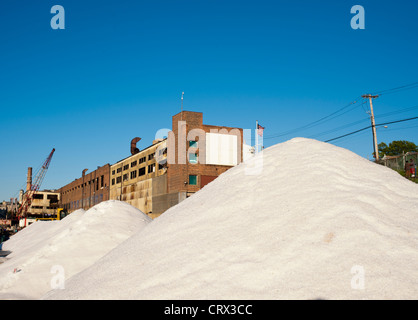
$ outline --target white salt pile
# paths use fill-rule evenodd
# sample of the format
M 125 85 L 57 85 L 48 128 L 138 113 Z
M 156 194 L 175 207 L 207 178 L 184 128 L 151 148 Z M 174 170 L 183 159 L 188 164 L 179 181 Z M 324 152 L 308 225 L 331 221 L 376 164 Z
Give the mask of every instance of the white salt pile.
M 297 138 L 264 150 L 262 172 L 255 174 L 248 162 L 231 169 L 196 194 L 171 209 L 88 268 L 68 280 L 64 290 L 52 290 L 44 298 L 50 299 L 318 299 L 418 299 L 418 186 L 408 181 L 392 170 L 364 159 L 347 150 L 313 140 Z
M 61 282 L 91 265 L 133 234 L 140 230 L 152 220 L 140 211 L 126 203 L 117 201 L 107 201 L 99 204 L 87 211 L 81 209 L 74 212 L 60 221 L 38 221 L 12 236 L 3 246 L 3 250 L 12 251 L 4 263 L 0 264 L 0 299 L 38 299 L 53 288 L 62 287 Z

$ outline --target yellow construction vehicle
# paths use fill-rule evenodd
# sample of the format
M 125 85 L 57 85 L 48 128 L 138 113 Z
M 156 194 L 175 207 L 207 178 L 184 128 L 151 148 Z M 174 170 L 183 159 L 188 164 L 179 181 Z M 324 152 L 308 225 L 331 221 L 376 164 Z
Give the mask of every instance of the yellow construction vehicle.
M 36 221 L 45 221 L 62 220 L 66 215 L 66 211 L 65 213 L 64 208 L 58 208 L 57 211 L 56 215 L 49 218 L 37 218 Z

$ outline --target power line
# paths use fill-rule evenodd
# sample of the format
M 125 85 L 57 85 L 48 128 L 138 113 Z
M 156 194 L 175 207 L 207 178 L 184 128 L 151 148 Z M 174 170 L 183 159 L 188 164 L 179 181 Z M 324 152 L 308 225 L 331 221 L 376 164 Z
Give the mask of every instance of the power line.
M 325 131 L 321 133 L 309 136 L 308 138 L 315 138 L 331 133 L 338 131 L 342 129 L 344 129 L 348 127 L 353 126 L 360 123 L 367 121 L 371 121 L 369 120 L 371 119 L 368 118 L 364 119 L 347 124 L 336 128 Z
M 359 96 L 352 101 L 348 104 L 326 116 L 317 120 L 297 128 L 292 129 L 283 132 L 265 136 L 264 138 L 265 140 L 272 139 L 291 134 L 314 127 L 341 116 L 351 111 L 360 106 L 361 106 L 366 113 L 369 113 L 364 109 L 364 105 L 367 101 L 364 101 L 359 105 L 356 104 L 361 101 L 360 99 L 365 97 Z M 377 92 L 376 95 L 382 95 L 396 93 L 401 91 L 408 90 L 415 88 L 418 88 L 418 82 L 414 82 L 409 84 L 388 89 Z M 395 114 L 409 111 L 418 107 L 418 106 L 385 114 L 378 116 L 379 118 Z M 338 128 L 337 129 L 330 130 L 319 134 L 315 136 L 318 136 L 338 130 Z M 340 127 L 341 130 L 344 127 Z M 345 112 L 341 112 L 345 110 Z M 351 108 L 349 107 L 354 106 Z
M 340 139 L 332 143 L 336 144 L 340 144 L 340 145 L 346 141 L 352 139 L 364 139 L 361 137 L 367 134 L 370 134 L 369 131 L 366 130 L 361 132 L 353 136 L 348 136 Z
M 349 136 L 354 134 L 368 129 L 372 127 L 373 126 L 369 126 L 364 128 L 363 128 L 347 134 L 331 139 L 324 141 L 325 142 L 330 142 L 344 137 Z
M 389 129 L 385 130 L 385 132 L 390 131 L 395 131 L 409 129 L 414 128 L 418 128 L 418 125 L 414 125 L 416 126 L 403 127 L 399 128 Z
M 400 91 L 409 90 L 418 87 L 418 82 L 414 82 L 414 83 L 409 84 L 393 88 L 380 91 L 375 94 L 382 95 L 395 93 Z
M 316 138 L 330 133 L 335 132 L 348 127 L 364 122 L 370 120 L 368 117 L 367 119 L 365 119 L 350 123 L 336 128 L 325 131 L 321 133 L 312 135 L 307 138 Z M 406 112 L 417 109 L 418 105 L 416 106 L 411 107 L 403 109 L 402 109 L 387 113 L 376 116 L 374 117 L 377 118 L 383 118 L 389 116 Z M 390 130 L 385 130 L 388 131 Z
M 390 124 L 402 122 L 409 121 L 413 120 L 418 119 L 418 117 L 413 117 L 411 118 L 405 119 L 394 121 L 383 123 L 376 125 L 377 126 L 387 125 Z
M 293 129 L 280 133 L 264 137 L 264 139 L 270 139 L 275 138 L 293 133 L 316 126 L 325 122 L 331 120 L 344 114 L 358 107 L 360 107 L 355 105 L 359 102 L 358 99 L 362 97 L 360 96 L 359 96 L 351 102 L 338 110 L 322 118 L 310 123 L 300 127 Z M 337 114 L 340 112 L 348 108 L 353 105 L 355 106 L 342 114 Z M 364 102 L 360 105 L 361 107 L 364 103 Z
M 334 141 L 341 138 L 349 136 L 362 131 L 372 128 L 371 124 L 370 126 L 354 131 L 347 134 L 342 135 L 338 137 L 324 141 L 325 142 L 329 142 Z M 388 122 L 374 125 L 376 126 L 376 127 L 385 125 L 397 123 L 409 121 L 413 120 L 418 119 L 418 117 L 414 117 L 412 118 L 411 118 L 399 120 Z
M 375 118 L 381 118 L 396 114 L 402 113 L 417 109 L 418 108 L 418 104 L 417 106 L 415 106 L 399 110 L 398 110 L 391 112 L 375 116 Z

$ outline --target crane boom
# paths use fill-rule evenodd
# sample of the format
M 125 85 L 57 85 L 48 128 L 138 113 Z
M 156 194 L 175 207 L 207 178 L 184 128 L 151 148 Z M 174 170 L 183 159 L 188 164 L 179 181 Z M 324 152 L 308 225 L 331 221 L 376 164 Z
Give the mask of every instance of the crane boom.
M 17 215 L 20 218 L 24 216 L 26 221 L 27 211 L 31 204 L 34 196 L 39 189 L 45 176 L 51 162 L 52 157 L 55 151 L 55 147 L 49 155 L 40 169 L 35 178 L 34 183 L 32 183 L 31 187 L 25 194 L 22 204 L 19 208 Z M 26 222 L 25 220 L 25 224 L 26 226 Z

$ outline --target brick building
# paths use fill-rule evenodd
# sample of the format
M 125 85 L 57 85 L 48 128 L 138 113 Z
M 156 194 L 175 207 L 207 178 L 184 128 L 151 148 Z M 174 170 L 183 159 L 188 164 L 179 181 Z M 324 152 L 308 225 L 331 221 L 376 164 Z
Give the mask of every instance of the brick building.
M 195 193 L 228 169 L 243 161 L 243 129 L 209 125 L 203 124 L 203 114 L 199 112 L 184 111 L 172 116 L 172 129 L 164 140 L 156 140 L 152 145 L 141 151 L 126 158 L 111 166 L 110 187 L 110 199 L 125 201 L 136 207 L 154 219 L 169 208 Z
M 102 201 L 111 200 L 118 200 L 127 202 L 153 218 L 158 216 L 171 207 L 198 191 L 228 169 L 243 161 L 243 129 L 209 125 L 203 124 L 203 114 L 199 112 L 183 111 L 172 117 L 172 129 L 161 139 L 154 140 L 153 144 L 142 150 L 136 149 L 136 143 L 141 138 L 134 138 L 135 146 L 131 146 L 131 155 L 112 165 L 107 164 L 87 174 L 85 169 L 81 177 L 59 189 L 60 197 L 60 206 L 70 213 L 80 208 L 88 209 Z
M 58 190 L 60 194 L 60 206 L 70 213 L 78 209 L 82 208 L 86 210 L 103 201 L 109 200 L 109 188 L 110 166 L 111 165 L 107 164 L 87 174 L 86 175 L 87 169 L 83 170 L 82 176 Z

